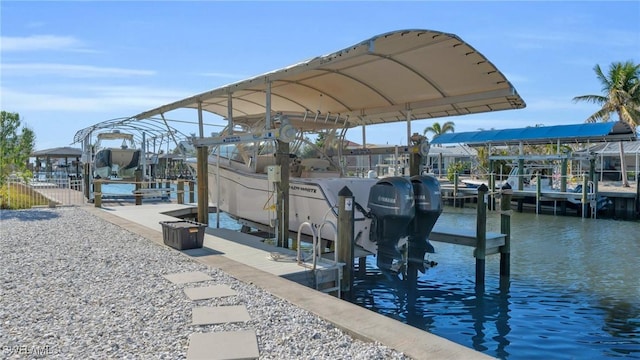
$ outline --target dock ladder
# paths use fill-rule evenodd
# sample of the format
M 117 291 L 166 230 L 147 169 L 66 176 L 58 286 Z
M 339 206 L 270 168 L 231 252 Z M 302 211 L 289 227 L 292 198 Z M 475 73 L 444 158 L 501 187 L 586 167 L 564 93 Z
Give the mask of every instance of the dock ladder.
M 319 262 L 326 263 L 326 260 L 321 257 L 321 239 L 320 235 L 325 225 L 329 225 L 334 231 L 334 240 L 336 248 L 338 241 L 336 225 L 330 221 L 325 220 L 322 224 L 318 225 L 308 222 L 304 222 L 299 226 L 297 234 L 297 260 L 298 264 L 311 269 L 314 275 L 314 287 L 319 290 L 325 293 L 329 293 L 337 291 L 337 296 L 341 298 L 341 283 L 343 275 L 343 267 L 345 264 L 338 261 L 337 253 L 334 253 L 334 261 L 319 267 Z M 304 227 L 308 227 L 312 235 L 312 261 L 311 265 L 306 263 L 301 251 L 301 232 Z

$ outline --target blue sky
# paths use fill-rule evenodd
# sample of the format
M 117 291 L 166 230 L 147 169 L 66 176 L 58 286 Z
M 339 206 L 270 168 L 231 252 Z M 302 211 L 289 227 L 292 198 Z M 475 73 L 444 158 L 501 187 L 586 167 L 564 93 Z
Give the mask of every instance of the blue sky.
M 640 63 L 640 1 L 579 2 L 575 1 L 551 2 L 454 1 L 444 2 L 335 2 L 331 1 L 297 2 L 150 1 L 64 2 L 4 1 L 0 2 L 1 30 L 1 67 L 0 100 L 2 110 L 20 113 L 24 123 L 36 132 L 36 150 L 70 145 L 77 130 L 108 119 L 131 116 L 164 104 L 347 47 L 384 32 L 402 29 L 429 29 L 456 34 L 484 55 L 504 73 L 527 103 L 527 109 L 439 119 L 455 122 L 457 132 L 494 128 L 515 128 L 542 124 L 546 126 L 581 123 L 598 108 L 594 105 L 572 102 L 572 97 L 602 92 L 592 69 L 597 64 L 606 69 L 612 62 L 629 60 Z M 367 134 L 368 143 L 401 143 L 406 136 L 404 124 L 369 127 Z M 417 120 L 411 125 L 414 132 L 432 124 L 434 120 Z M 177 125 L 183 132 L 197 132 L 197 125 Z M 361 142 L 361 132 L 357 130 L 347 136 L 357 142 Z

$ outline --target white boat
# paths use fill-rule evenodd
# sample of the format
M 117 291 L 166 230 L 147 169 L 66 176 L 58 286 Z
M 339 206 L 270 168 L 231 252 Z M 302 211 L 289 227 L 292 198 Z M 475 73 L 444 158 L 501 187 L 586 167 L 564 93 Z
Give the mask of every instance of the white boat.
M 110 132 L 101 133 L 97 135 L 97 141 L 95 147 L 96 151 L 93 161 L 94 178 L 100 178 L 112 180 L 135 179 L 135 171 L 140 167 L 141 150 L 136 148 L 133 134 L 123 133 L 118 130 L 114 130 Z M 105 146 L 106 141 L 119 142 L 120 146 Z

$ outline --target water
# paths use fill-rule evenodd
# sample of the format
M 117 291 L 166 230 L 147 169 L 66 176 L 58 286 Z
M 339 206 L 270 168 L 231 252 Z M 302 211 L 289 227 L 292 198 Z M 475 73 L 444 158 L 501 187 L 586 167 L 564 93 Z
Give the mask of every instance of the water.
M 514 213 L 512 219 L 511 281 L 507 288 L 500 289 L 499 272 L 499 255 L 487 256 L 485 292 L 478 295 L 475 290 L 475 262 L 471 248 L 434 242 L 437 253 L 429 256 L 439 264 L 419 277 L 415 307 L 410 304 L 405 285 L 397 278 L 380 273 L 375 267 L 375 258 L 368 259 L 367 276 L 356 281 L 354 288 L 355 302 L 364 307 L 495 357 L 506 359 L 594 359 L 614 357 L 640 358 L 640 222 L 584 219 L 571 217 Z M 475 229 L 475 209 L 447 208 L 437 223 L 446 226 Z M 490 211 L 487 226 L 488 231 L 499 231 L 499 215 Z

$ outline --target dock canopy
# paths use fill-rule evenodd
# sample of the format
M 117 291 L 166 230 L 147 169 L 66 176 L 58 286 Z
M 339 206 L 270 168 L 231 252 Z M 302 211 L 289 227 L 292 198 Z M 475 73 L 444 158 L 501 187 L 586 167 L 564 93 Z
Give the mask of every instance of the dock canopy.
M 525 103 L 503 74 L 479 52 L 455 35 L 431 30 L 400 30 L 379 35 L 339 51 L 295 64 L 291 66 L 205 92 L 134 116 L 139 121 L 182 108 L 199 108 L 227 119 L 230 115 L 236 124 L 252 124 L 265 118 L 267 111 L 287 115 L 293 126 L 299 127 L 304 120 L 304 128 L 346 127 L 470 114 L 502 110 L 525 108 Z M 266 95 L 270 92 L 270 102 Z
M 572 125 L 544 126 L 512 129 L 494 130 L 470 132 L 448 133 L 438 135 L 429 143 L 434 144 L 466 144 L 471 146 L 494 145 L 516 145 L 520 143 L 527 145 L 547 144 L 566 143 L 576 143 L 622 141 L 630 141 L 637 140 L 637 136 L 629 125 L 623 122 L 607 122 L 603 123 L 587 123 Z
M 58 157 L 62 158 L 67 157 L 78 157 L 82 156 L 82 149 L 69 147 L 58 147 L 56 148 L 46 149 L 35 151 L 30 154 L 31 157 Z

